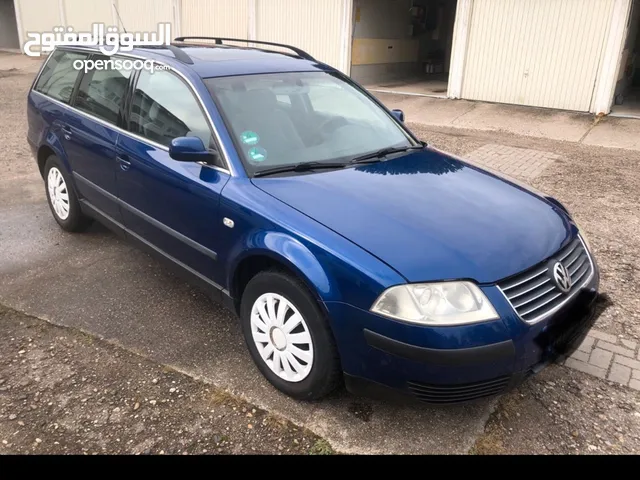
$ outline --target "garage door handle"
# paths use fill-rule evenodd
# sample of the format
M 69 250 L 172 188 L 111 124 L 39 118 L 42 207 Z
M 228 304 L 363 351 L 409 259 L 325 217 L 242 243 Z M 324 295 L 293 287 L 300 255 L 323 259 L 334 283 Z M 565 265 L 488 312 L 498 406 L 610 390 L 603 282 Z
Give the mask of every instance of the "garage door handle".
M 132 163 L 129 161 L 129 157 L 125 155 L 126 156 L 117 156 L 116 159 L 119 164 L 120 164 L 120 168 L 124 171 L 130 170 L 129 169 Z

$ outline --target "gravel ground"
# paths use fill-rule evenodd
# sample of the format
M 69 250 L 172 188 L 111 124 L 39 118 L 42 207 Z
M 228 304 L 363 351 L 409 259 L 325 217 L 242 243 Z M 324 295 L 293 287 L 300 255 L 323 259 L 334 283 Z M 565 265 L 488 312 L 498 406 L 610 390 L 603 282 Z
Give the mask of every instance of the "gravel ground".
M 512 392 L 502 397 L 497 407 L 486 426 L 484 434 L 478 439 L 471 453 L 484 454 L 640 454 L 640 395 L 634 391 L 564 367 L 551 366 Z
M 158 365 L 128 351 L 70 329 L 61 328 L 0 306 L 0 405 L 0 454 L 61 454 L 65 453 L 108 454 L 333 454 L 329 444 L 311 433 L 239 400 L 213 387 Z

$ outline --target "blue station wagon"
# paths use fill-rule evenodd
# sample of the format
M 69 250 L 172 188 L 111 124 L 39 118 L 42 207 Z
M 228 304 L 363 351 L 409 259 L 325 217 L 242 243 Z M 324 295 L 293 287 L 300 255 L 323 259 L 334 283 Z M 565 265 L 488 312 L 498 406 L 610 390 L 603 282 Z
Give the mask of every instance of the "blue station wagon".
M 181 37 L 169 46 L 140 48 L 108 58 L 93 48 L 59 47 L 46 60 L 28 95 L 28 140 L 43 178 L 52 216 L 65 231 L 79 232 L 95 219 L 176 269 L 238 315 L 249 352 L 260 371 L 276 388 L 297 399 L 312 400 L 326 396 L 343 382 L 349 391 L 369 395 L 398 392 L 428 403 L 458 403 L 498 394 L 575 350 L 597 318 L 599 272 L 586 239 L 561 202 L 432 147 L 418 139 L 405 125 L 403 112 L 389 110 L 357 83 L 296 47 L 253 41 L 245 48 L 224 39 Z M 128 68 L 126 60 L 155 65 L 156 70 Z M 102 63 L 105 68 L 78 68 L 99 60 L 122 60 Z

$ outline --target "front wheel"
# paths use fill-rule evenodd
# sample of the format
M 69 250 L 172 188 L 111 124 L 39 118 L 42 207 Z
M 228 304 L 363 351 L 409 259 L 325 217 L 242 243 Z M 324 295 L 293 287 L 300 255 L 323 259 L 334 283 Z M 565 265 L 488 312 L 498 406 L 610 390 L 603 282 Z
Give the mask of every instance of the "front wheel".
M 263 375 L 278 389 L 291 397 L 302 400 L 315 400 L 327 395 L 338 386 L 340 375 L 340 364 L 336 346 L 328 322 L 313 297 L 302 283 L 290 275 L 277 271 L 268 271 L 257 274 L 248 284 L 243 294 L 241 302 L 241 319 L 244 336 L 251 356 Z

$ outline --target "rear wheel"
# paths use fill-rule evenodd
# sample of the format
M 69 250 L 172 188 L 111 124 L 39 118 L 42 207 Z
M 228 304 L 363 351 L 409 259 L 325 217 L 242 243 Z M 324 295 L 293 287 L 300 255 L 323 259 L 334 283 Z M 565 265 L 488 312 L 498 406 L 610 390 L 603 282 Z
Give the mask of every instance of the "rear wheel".
M 65 230 L 71 232 L 76 232 L 84 230 L 91 223 L 91 219 L 83 214 L 81 211 L 78 198 L 72 185 L 69 181 L 64 169 L 56 156 L 52 155 L 47 160 L 45 164 L 44 174 L 47 198 L 50 208 L 55 219 L 60 226 Z
M 337 387 L 340 377 L 340 364 L 334 339 L 326 319 L 313 297 L 302 283 L 288 274 L 277 271 L 268 271 L 257 274 L 248 284 L 243 294 L 241 302 L 241 320 L 246 343 L 254 361 L 264 376 L 278 389 L 289 396 L 303 400 L 321 399 Z

